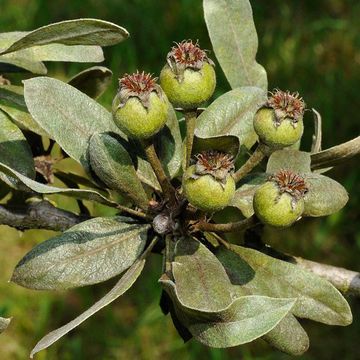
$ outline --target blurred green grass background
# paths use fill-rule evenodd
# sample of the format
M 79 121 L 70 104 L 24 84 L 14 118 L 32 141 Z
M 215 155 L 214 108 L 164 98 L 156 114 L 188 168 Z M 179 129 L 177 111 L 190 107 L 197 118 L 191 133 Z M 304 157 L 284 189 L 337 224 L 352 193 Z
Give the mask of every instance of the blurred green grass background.
M 297 91 L 303 96 L 309 108 L 314 107 L 323 115 L 323 149 L 359 135 L 360 33 L 360 2 L 356 0 L 320 0 L 316 1 L 253 0 L 252 4 L 259 37 L 258 61 L 268 70 L 270 89 L 275 87 Z M 105 48 L 105 63 L 114 73 L 113 85 L 100 100 L 108 108 L 117 87 L 116 77 L 138 69 L 158 74 L 164 63 L 166 54 L 174 41 L 185 39 L 198 39 L 203 48 L 211 48 L 202 14 L 202 2 L 198 0 L 105 0 L 60 0 L 56 1 L 38 0 L 0 0 L 0 32 L 32 29 L 53 22 L 82 17 L 95 17 L 114 22 L 129 30 L 131 38 L 118 46 Z M 273 350 L 260 340 L 248 345 L 225 350 L 209 349 L 193 341 L 184 345 L 178 336 L 169 318 L 162 315 L 158 306 L 160 291 L 157 281 L 160 275 L 161 259 L 154 255 L 142 277 L 127 294 L 75 330 L 48 350 L 39 354 L 37 359 L 61 360 L 114 359 L 209 359 L 280 360 L 291 358 Z M 113 282 L 62 293 L 38 292 L 27 290 L 8 283 L 12 270 L 21 257 L 36 244 L 52 236 L 53 232 L 32 230 L 21 233 L 8 227 L 0 226 L 0 316 L 13 316 L 14 320 L 8 331 L 0 336 L 0 360 L 20 360 L 28 358 L 29 351 L 40 337 L 74 318 L 104 294 Z M 329 175 L 341 182 L 350 194 L 350 201 L 344 210 L 327 218 L 303 220 L 293 228 L 278 232 L 266 231 L 266 240 L 280 250 L 312 259 L 359 271 L 360 236 L 358 207 L 360 174 L 358 159 L 354 159 L 330 171 Z M 360 300 L 350 299 L 355 322 L 347 328 L 326 326 L 306 321 L 302 322 L 310 335 L 311 345 L 309 351 L 299 358 L 309 360 L 335 359 L 354 360 L 360 359 Z M 90 65 L 82 64 L 49 64 L 49 75 L 67 79 Z M 230 89 L 225 78 L 217 65 L 218 86 L 215 97 Z M 304 149 L 311 143 L 312 124 L 311 116 L 307 115 Z M 76 204 L 58 197 L 51 197 L 61 207 L 76 210 Z

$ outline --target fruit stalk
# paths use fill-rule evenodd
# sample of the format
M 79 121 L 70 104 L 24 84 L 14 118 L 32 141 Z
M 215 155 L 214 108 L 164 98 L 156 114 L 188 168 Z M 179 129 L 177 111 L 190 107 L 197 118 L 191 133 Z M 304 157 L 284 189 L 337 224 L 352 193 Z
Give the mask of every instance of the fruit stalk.
M 185 168 L 186 170 L 189 166 L 192 152 L 196 122 L 197 115 L 196 110 L 189 110 L 184 112 L 186 124 L 186 159 Z

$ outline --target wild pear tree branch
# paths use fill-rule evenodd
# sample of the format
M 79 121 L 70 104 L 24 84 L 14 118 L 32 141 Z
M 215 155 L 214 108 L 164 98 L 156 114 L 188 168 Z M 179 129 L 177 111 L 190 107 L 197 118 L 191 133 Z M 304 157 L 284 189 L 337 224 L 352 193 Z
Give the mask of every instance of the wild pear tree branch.
M 34 229 L 44 229 L 58 231 L 63 231 L 79 223 L 88 219 L 88 217 L 83 215 L 77 215 L 71 212 L 57 208 L 44 199 L 43 201 L 35 202 L 19 207 L 15 207 L 4 205 L 0 205 L 0 224 L 11 226 L 19 230 Z
M 360 136 L 359 136 L 351 140 L 341 144 L 311 155 L 311 167 L 313 170 L 322 168 L 329 167 L 336 165 L 359 154 L 360 152 Z
M 197 231 L 202 231 L 218 233 L 226 233 L 245 230 L 255 226 L 258 222 L 257 218 L 254 216 L 237 222 L 223 223 L 210 223 L 203 221 L 197 223 L 193 225 L 193 229 Z

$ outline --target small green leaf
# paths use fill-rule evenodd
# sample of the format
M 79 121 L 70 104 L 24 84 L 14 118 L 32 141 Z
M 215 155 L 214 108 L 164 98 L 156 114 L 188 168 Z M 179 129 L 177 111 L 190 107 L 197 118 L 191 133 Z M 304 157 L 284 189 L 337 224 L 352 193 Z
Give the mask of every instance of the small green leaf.
M 99 177 L 107 186 L 120 192 L 127 196 L 142 208 L 147 208 L 148 204 L 147 196 L 137 175 L 131 159 L 127 151 L 121 144 L 121 140 L 110 134 L 103 133 L 101 134 L 95 134 L 91 137 L 89 150 L 90 156 L 90 161 L 92 168 Z
M 284 149 L 286 150 L 279 150 L 272 153 L 268 160 L 266 172 L 272 174 L 277 172 L 282 169 L 290 170 L 296 173 L 302 174 L 306 174 L 311 172 L 310 166 L 311 160 L 311 154 L 307 152 L 292 150 Z
M 348 194 L 345 188 L 340 184 L 331 178 L 313 173 L 306 176 L 305 180 L 309 189 L 304 198 L 305 206 L 303 215 L 315 217 L 322 216 L 326 216 L 336 212 L 343 208 L 349 200 Z
M 111 113 L 89 97 L 73 87 L 58 80 L 45 77 L 39 77 L 24 81 L 25 87 L 24 93 L 26 103 L 31 114 L 37 123 L 74 159 L 83 165 L 88 172 L 90 168 L 88 152 L 88 147 L 90 138 L 94 133 L 110 131 L 120 134 L 120 132 L 113 122 Z
M 126 222 L 126 218 L 101 218 L 97 217 L 83 222 L 74 226 L 60 235 L 45 241 L 33 248 L 19 263 L 15 269 L 11 280 L 21 286 L 32 289 L 43 290 L 61 290 L 93 284 L 105 281 L 119 274 L 131 266 L 140 255 L 145 247 L 149 225 L 132 222 Z
M 124 274 L 112 289 L 102 298 L 82 314 L 67 324 L 51 332 L 39 341 L 31 352 L 30 357 L 31 359 L 38 352 L 47 348 L 69 332 L 78 326 L 90 317 L 105 307 L 125 293 L 134 283 L 140 275 L 145 265 L 146 258 L 157 241 L 154 239 L 142 255 Z
M 257 188 L 264 183 L 268 179 L 268 175 L 264 173 L 259 174 L 252 174 L 244 178 L 241 182 L 240 186 L 236 191 L 234 196 L 230 204 L 230 205 L 239 209 L 246 218 L 250 217 L 254 214 L 253 201 L 254 194 Z
M 5 173 L 11 181 L 11 185 L 15 188 L 25 191 L 33 191 L 37 193 L 44 194 L 62 194 L 62 195 L 78 199 L 85 200 L 95 201 L 108 206 L 113 207 L 117 207 L 117 203 L 109 199 L 102 195 L 98 192 L 94 190 L 81 189 L 61 188 L 51 186 L 42 184 L 35 181 L 21 174 L 15 170 L 0 162 L 0 172 Z M 19 182 L 21 185 L 20 187 Z
M 205 19 L 208 30 L 215 54 L 232 88 L 247 86 L 256 86 L 267 91 L 267 77 L 265 69 L 257 63 L 255 58 L 258 46 L 258 40 L 253 18 L 251 6 L 249 0 L 204 0 L 203 2 Z
M 6 330 L 11 321 L 11 319 L 9 318 L 4 318 L 0 317 L 0 334 Z
M 297 356 L 301 355 L 308 350 L 309 346 L 309 340 L 308 336 L 306 332 L 294 316 L 289 314 L 285 317 L 284 317 L 276 327 L 265 335 L 262 338 L 272 346 L 283 352 L 293 356 Z
M 26 139 L 20 129 L 9 119 L 7 115 L 0 110 L 0 162 L 1 162 L 16 170 L 22 174 L 31 178 L 35 178 L 35 169 L 31 149 L 26 140 Z M 13 182 L 17 182 L 17 180 L 13 178 L 9 179 L 5 174 L 0 174 L 1 179 L 8 184 L 12 184 Z
M 237 136 L 231 135 L 215 136 L 208 138 L 202 138 L 195 135 L 194 140 L 192 154 L 196 154 L 202 151 L 211 150 L 216 150 L 232 154 L 235 159 L 239 152 L 240 146 L 239 139 Z
M 266 95 L 264 91 L 259 88 L 253 87 L 241 87 L 228 92 L 218 98 L 203 112 L 199 116 L 197 120 L 196 136 L 203 138 L 216 137 L 223 135 L 233 135 L 238 137 L 241 145 L 248 149 L 256 142 L 257 136 L 253 127 L 253 120 L 255 113 L 261 105 L 266 99 Z
M 23 88 L 19 86 L 9 85 L 0 86 L 0 109 L 7 113 L 14 123 L 24 130 L 29 130 L 34 132 L 40 135 L 49 137 L 48 135 L 34 120 L 29 113 L 26 106 L 23 94 Z
M 5 54 L 35 46 L 44 45 L 54 43 L 68 45 L 94 45 L 105 46 L 114 45 L 126 39 L 130 34 L 123 28 L 110 22 L 94 19 L 75 19 L 51 24 L 37 29 L 31 32 L 25 34 L 7 48 L 1 50 L 0 54 Z
M 112 71 L 105 67 L 97 66 L 85 70 L 79 73 L 69 80 L 69 85 L 73 86 L 90 97 L 96 99 L 101 96 L 111 83 L 112 75 Z
M 174 260 L 171 265 L 178 299 L 183 306 L 201 311 L 210 312 L 215 312 L 227 308 L 232 302 L 231 289 L 231 285 L 227 275 L 223 267 L 213 253 L 197 240 L 190 238 L 183 238 L 176 243 Z
M 240 295 L 246 294 L 260 295 L 283 298 L 298 298 L 292 312 L 296 317 L 305 318 L 331 325 L 340 325 L 344 326 L 349 325 L 352 321 L 352 316 L 350 308 L 346 300 L 334 286 L 324 279 L 291 263 L 276 259 L 255 250 L 238 246 L 232 245 L 231 250 L 223 249 L 219 249 L 217 254 L 218 258 L 225 268 L 232 283 L 235 291 L 239 291 Z
M 14 72 L 22 72 L 25 70 L 38 75 L 43 75 L 47 74 L 47 69 L 45 65 L 41 61 L 37 61 L 29 59 L 25 57 L 21 57 L 14 53 L 10 53 L 12 54 L 0 55 L 0 69 L 1 73 Z

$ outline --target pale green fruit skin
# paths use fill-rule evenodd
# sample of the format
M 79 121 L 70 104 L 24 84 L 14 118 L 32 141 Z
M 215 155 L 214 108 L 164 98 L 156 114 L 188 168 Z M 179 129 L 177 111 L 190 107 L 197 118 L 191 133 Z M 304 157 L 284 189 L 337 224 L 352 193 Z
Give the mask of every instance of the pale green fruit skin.
M 290 146 L 296 143 L 301 137 L 303 133 L 304 128 L 302 117 L 297 123 L 295 129 L 291 123 L 291 119 L 289 118 L 284 119 L 279 126 L 275 127 L 274 123 L 274 119 L 275 115 L 274 110 L 269 108 L 263 108 L 258 110 L 255 116 L 253 124 L 255 131 L 259 137 L 262 142 L 271 147 L 276 148 L 280 148 Z
M 232 176 L 228 176 L 224 187 L 210 175 L 203 175 L 196 179 L 191 178 L 195 171 L 195 166 L 193 165 L 188 168 L 184 174 L 183 179 L 183 191 L 188 201 L 195 207 L 205 212 L 212 213 L 221 210 L 227 206 L 228 206 L 235 193 L 235 182 Z
M 274 182 L 267 182 L 258 188 L 254 194 L 253 203 L 255 214 L 262 223 L 276 227 L 287 227 L 292 225 L 302 214 L 304 210 L 304 199 L 297 200 L 293 210 L 292 208 L 291 203 L 292 198 L 290 194 L 286 193 L 281 194 L 278 199 L 279 190 Z
M 169 108 L 169 103 L 164 93 L 162 100 L 155 92 L 151 92 L 149 100 L 149 109 L 145 108 L 137 97 L 130 97 L 122 108 L 117 108 L 119 102 L 116 98 L 113 104 L 113 119 L 116 125 L 128 136 L 134 138 L 143 139 L 150 138 L 162 129 L 167 120 Z
M 180 82 L 176 79 L 175 75 L 169 66 L 165 65 L 160 74 L 160 84 L 167 96 L 169 100 L 173 105 L 175 107 L 180 107 L 184 109 L 195 109 L 209 99 L 212 95 L 216 86 L 216 75 L 213 66 L 205 62 L 201 70 L 186 69 L 184 72 L 184 78 L 182 82 Z

